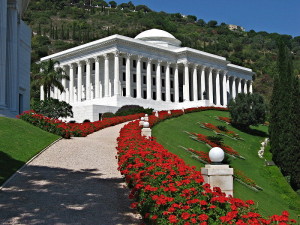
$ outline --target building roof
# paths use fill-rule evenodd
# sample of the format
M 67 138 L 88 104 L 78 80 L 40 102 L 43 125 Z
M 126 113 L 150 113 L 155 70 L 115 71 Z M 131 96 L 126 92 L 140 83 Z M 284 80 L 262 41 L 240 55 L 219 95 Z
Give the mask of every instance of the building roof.
M 153 43 L 160 45 L 167 46 L 176 47 L 180 47 L 181 45 L 181 41 L 180 41 L 173 36 L 173 35 L 163 30 L 157 29 L 151 29 L 143 32 L 142 32 L 135 37 L 135 39 L 141 40 Z

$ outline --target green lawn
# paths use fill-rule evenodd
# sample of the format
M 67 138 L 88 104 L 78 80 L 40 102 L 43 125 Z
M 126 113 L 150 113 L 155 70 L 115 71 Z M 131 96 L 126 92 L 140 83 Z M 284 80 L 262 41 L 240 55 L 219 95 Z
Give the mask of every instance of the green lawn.
M 59 136 L 46 132 L 24 121 L 17 119 L 11 119 L 3 117 L 0 117 L 0 186 L 6 180 L 16 171 L 29 160 L 35 155 L 42 150 L 47 146 L 59 138 Z
M 232 167 L 243 171 L 247 176 L 255 181 L 257 185 L 263 188 L 263 191 L 256 192 L 244 186 L 237 182 L 234 182 L 234 196 L 245 200 L 252 199 L 257 203 L 260 213 L 265 216 L 276 214 L 280 214 L 284 210 L 288 210 L 291 214 L 292 218 L 296 219 L 300 212 L 300 196 L 295 193 L 288 184 L 276 166 L 265 166 L 264 159 L 260 159 L 257 154 L 260 144 L 267 134 L 267 126 L 253 127 L 253 135 L 242 132 L 222 122 L 215 119 L 214 116 L 225 116 L 229 117 L 229 113 L 221 111 L 203 111 L 184 115 L 180 117 L 167 120 L 159 124 L 154 127 L 152 133 L 163 146 L 183 159 L 189 164 L 194 166 L 198 169 L 204 166 L 199 161 L 190 157 L 190 153 L 177 146 L 181 145 L 187 148 L 192 148 L 196 150 L 209 151 L 209 149 L 206 145 L 191 139 L 184 131 L 194 132 L 212 136 L 214 134 L 212 131 L 201 128 L 196 122 L 207 122 L 216 125 L 226 125 L 229 130 L 232 130 L 239 134 L 245 141 L 236 141 L 230 138 L 224 137 L 224 143 L 231 146 L 247 159 L 246 160 L 230 158 Z M 267 159 L 271 159 L 271 153 L 266 152 Z

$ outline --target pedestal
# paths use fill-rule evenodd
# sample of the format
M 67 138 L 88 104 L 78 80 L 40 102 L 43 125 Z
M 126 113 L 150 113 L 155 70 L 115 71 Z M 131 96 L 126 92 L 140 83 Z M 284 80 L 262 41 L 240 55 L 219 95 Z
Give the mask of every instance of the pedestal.
M 211 187 L 217 187 L 221 188 L 222 192 L 226 193 L 226 195 L 230 195 L 233 196 L 233 168 L 229 168 L 229 165 L 212 165 L 208 164 L 203 168 L 201 168 L 201 172 L 204 179 L 204 182 L 210 184 Z
M 151 128 L 142 128 L 141 134 L 142 136 L 151 137 Z

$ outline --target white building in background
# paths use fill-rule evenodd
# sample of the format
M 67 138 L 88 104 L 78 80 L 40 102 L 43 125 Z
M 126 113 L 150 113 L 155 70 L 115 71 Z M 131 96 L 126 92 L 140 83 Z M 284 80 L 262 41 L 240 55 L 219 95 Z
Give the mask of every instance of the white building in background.
M 30 72 L 31 50 L 31 29 L 21 20 L 22 16 L 28 5 L 29 0 L 0 0 L 0 116 L 14 117 L 25 110 L 28 110 L 30 106 Z
M 87 118 L 92 121 L 98 120 L 102 112 L 114 112 L 123 105 L 134 104 L 159 110 L 178 109 L 202 106 L 226 106 L 229 100 L 241 92 L 245 93 L 252 92 L 252 70 L 232 64 L 223 57 L 181 46 L 181 42 L 168 32 L 156 29 L 142 32 L 134 38 L 118 35 L 114 35 L 64 51 L 42 58 L 41 62 L 51 59 L 59 61 L 61 66 L 70 75 L 70 81 L 62 80 L 66 91 L 62 93 L 55 87 L 50 96 L 69 103 L 73 106 L 74 118 L 78 123 Z M 41 100 L 44 96 L 43 89 L 41 86 Z

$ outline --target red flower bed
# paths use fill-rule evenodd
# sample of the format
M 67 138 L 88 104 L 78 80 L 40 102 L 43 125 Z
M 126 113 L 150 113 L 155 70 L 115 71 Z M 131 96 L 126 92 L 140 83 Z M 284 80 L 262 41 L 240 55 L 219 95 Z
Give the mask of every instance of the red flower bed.
M 195 136 L 195 138 L 196 136 L 198 140 L 207 144 L 212 147 L 219 147 L 223 149 L 224 151 L 225 152 L 230 155 L 234 155 L 233 156 L 241 158 L 240 154 L 232 148 L 230 146 L 223 144 L 217 144 L 213 142 L 206 138 L 208 137 L 202 134 L 193 133 L 191 134 Z
M 200 172 L 193 167 L 186 165 L 184 161 L 164 148 L 163 146 L 156 142 L 154 138 L 149 139 L 141 136 L 141 128 L 137 120 L 126 125 L 121 129 L 117 147 L 120 172 L 124 175 L 127 183 L 132 190 L 129 197 L 134 200 L 131 206 L 138 209 L 147 224 L 203 224 L 201 225 L 213 224 L 289 224 L 295 221 L 289 219 L 288 211 L 279 216 L 275 215 L 268 219 L 264 219 L 260 214 L 256 213 L 253 200 L 245 201 L 236 198 L 228 197 L 218 188 L 211 190 L 208 184 L 203 184 L 203 179 Z
M 231 119 L 227 117 L 223 117 L 219 116 L 217 118 L 222 121 L 226 122 L 227 123 L 231 123 Z
M 193 153 L 198 156 L 204 161 L 207 163 L 211 163 L 211 161 L 209 157 L 209 154 L 206 152 L 202 151 L 198 151 L 191 148 L 189 148 L 188 151 Z
M 143 114 L 139 114 L 109 118 L 105 119 L 101 121 L 81 123 L 66 123 L 61 121 L 57 119 L 53 119 L 37 113 L 32 110 L 26 111 L 17 117 L 22 119 L 42 129 L 52 133 L 56 134 L 65 138 L 70 138 L 70 136 L 84 137 L 94 132 L 110 126 L 137 119 L 145 115 Z
M 206 127 L 208 129 L 215 131 L 216 133 L 223 134 L 227 135 L 234 138 L 239 138 L 239 135 L 237 134 L 233 131 L 225 130 L 227 131 L 221 130 L 216 126 L 210 123 L 202 123 L 204 127 Z

